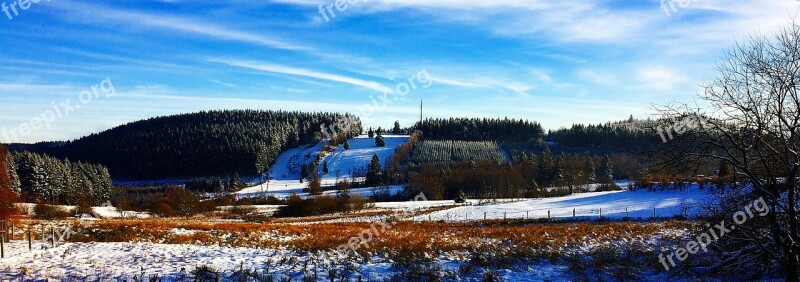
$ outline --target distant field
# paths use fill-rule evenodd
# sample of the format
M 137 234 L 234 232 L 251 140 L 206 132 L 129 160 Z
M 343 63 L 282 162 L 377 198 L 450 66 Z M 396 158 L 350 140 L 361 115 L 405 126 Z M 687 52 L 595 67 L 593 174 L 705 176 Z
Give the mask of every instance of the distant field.
M 475 141 L 431 140 L 433 141 L 423 141 L 414 149 L 413 154 L 412 161 L 416 163 L 444 163 L 461 161 L 480 160 L 487 160 L 499 163 L 504 163 L 509 161 L 497 144 L 493 142 Z

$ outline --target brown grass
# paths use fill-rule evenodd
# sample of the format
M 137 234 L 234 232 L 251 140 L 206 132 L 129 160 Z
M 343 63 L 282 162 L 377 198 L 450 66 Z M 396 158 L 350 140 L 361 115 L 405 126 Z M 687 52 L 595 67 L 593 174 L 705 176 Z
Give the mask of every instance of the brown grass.
M 700 223 L 680 221 L 654 222 L 608 222 L 558 223 L 504 222 L 497 221 L 478 223 L 445 223 L 427 222 L 423 223 L 401 222 L 382 234 L 378 235 L 367 245 L 361 246 L 360 252 L 383 252 L 391 254 L 413 254 L 458 251 L 489 251 L 512 257 L 550 257 L 581 246 L 604 246 L 623 239 L 643 242 L 644 239 L 656 237 L 671 239 L 667 231 L 682 230 L 694 227 Z M 370 223 L 342 223 L 310 224 L 209 222 L 197 220 L 180 221 L 156 219 L 141 220 L 107 220 L 98 222 L 80 236 L 73 237 L 73 241 L 124 242 L 152 242 L 178 244 L 220 245 L 246 247 L 287 247 L 302 251 L 325 251 L 334 249 L 370 227 Z M 176 234 L 170 230 L 178 228 L 193 231 L 193 234 Z

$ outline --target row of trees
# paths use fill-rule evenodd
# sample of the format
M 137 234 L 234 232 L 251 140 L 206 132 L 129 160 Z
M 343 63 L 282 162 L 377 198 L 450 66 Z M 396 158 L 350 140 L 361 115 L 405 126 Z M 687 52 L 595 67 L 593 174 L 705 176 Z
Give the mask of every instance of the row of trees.
M 507 158 L 496 143 L 488 141 L 465 141 L 443 140 L 429 140 L 419 143 L 413 152 L 412 162 L 417 163 L 444 163 L 475 160 L 488 160 L 499 164 L 508 162 Z
M 576 147 L 582 148 L 588 150 L 601 150 L 621 152 L 641 152 L 650 150 L 656 147 L 661 141 L 657 134 L 643 129 L 653 122 L 649 121 L 639 121 L 632 118 L 627 121 L 593 125 L 576 124 L 569 128 L 564 128 L 548 132 L 547 141 L 556 142 L 559 146 Z
M 316 142 L 324 137 L 320 129 L 321 124 L 334 124 L 339 120 L 350 120 L 349 133 L 357 134 L 362 131 L 360 119 L 343 114 L 244 110 L 222 110 L 153 118 L 124 125 L 70 142 L 53 143 L 48 146 L 41 144 L 29 148 L 58 157 L 106 165 L 115 178 L 139 180 L 146 179 L 186 178 L 233 175 L 238 172 L 244 177 L 259 176 L 271 166 L 281 152 L 288 148 Z
M 506 119 L 451 118 L 447 119 L 427 119 L 422 122 L 415 125 L 416 129 L 424 132 L 427 139 L 438 140 L 488 141 L 503 142 L 522 142 L 534 140 L 543 140 L 545 135 L 542 127 L 539 123 L 520 119 L 521 120 L 504 118 Z
M 11 153 L 6 164 L 8 173 L 8 186 L 10 190 L 21 195 L 23 200 L 29 202 L 43 202 L 57 204 L 86 205 L 97 205 L 109 200 L 112 196 L 113 188 L 111 177 L 107 169 L 101 165 L 78 162 L 63 161 L 49 156 L 27 152 Z
M 547 195 L 547 190 L 543 187 L 563 187 L 569 194 L 589 188 L 589 184 L 600 184 L 599 189 L 618 189 L 614 184 L 614 162 L 610 156 L 600 156 L 585 154 L 563 154 L 555 156 L 547 148 L 540 156 L 531 155 L 521 159 L 514 163 L 499 164 L 492 161 L 484 160 L 441 163 L 424 163 L 408 174 L 408 188 L 414 191 L 423 192 L 431 199 L 456 199 L 462 191 L 469 197 L 491 198 L 504 197 L 536 197 Z

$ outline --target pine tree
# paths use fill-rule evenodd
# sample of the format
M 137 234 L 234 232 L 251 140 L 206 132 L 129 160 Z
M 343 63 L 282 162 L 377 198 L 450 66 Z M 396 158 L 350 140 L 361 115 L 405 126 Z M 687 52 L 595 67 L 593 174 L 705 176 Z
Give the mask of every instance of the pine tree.
M 607 155 L 606 155 L 601 164 L 600 171 L 601 169 L 601 182 L 607 184 L 613 183 L 614 179 L 613 174 L 613 164 L 611 158 Z
M 395 121 L 394 124 L 394 126 L 392 130 L 392 133 L 396 134 L 400 134 L 402 133 L 402 129 L 400 125 L 399 121 Z
M 375 143 L 376 147 L 384 147 L 386 146 L 384 137 L 383 137 L 381 133 L 378 133 L 377 137 L 375 137 Z
M 9 158 L 7 149 L 0 143 L 0 220 L 8 220 L 16 211 L 15 204 L 18 200 L 17 194 L 13 192 L 12 187 L 11 179 L 8 172 L 8 162 Z
M 382 185 L 384 181 L 384 177 L 383 168 L 380 160 L 377 154 L 374 154 L 367 170 L 366 181 L 366 185 L 374 187 L 374 186 L 378 186 Z
M 306 178 L 308 177 L 309 173 L 309 168 L 307 164 L 303 164 L 302 167 L 300 175 L 300 183 L 303 183 Z
M 368 136 L 370 139 L 374 138 L 375 134 L 375 132 L 372 127 L 370 127 L 368 132 Z
M 344 145 L 344 149 L 346 150 L 350 150 L 350 144 L 348 140 L 345 140 Z
M 312 195 L 321 195 L 323 192 L 321 180 L 321 178 L 319 174 L 316 170 L 313 170 L 310 176 L 310 180 L 308 184 L 309 192 Z
M 325 174 L 328 174 L 329 172 L 328 163 L 326 160 L 323 164 L 322 172 Z
M 586 180 L 587 184 L 592 184 L 596 182 L 597 181 L 596 170 L 594 163 L 591 157 L 587 157 L 587 160 L 585 164 L 584 169 L 586 177 Z
M 538 163 L 538 175 L 539 183 L 546 187 L 552 184 L 553 178 L 553 174 L 554 162 L 551 151 L 548 146 L 544 146 L 543 150 Z

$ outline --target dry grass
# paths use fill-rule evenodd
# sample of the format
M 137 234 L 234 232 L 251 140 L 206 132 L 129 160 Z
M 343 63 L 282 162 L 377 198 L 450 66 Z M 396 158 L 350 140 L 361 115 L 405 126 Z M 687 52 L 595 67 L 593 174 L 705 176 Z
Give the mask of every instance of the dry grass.
M 556 223 L 504 222 L 497 221 L 478 223 L 445 223 L 427 222 L 423 223 L 401 222 L 381 234 L 375 236 L 369 244 L 360 246 L 359 252 L 382 252 L 390 254 L 434 254 L 442 252 L 462 252 L 471 253 L 487 251 L 513 257 L 544 258 L 569 252 L 581 247 L 596 247 L 609 246 L 624 240 L 628 244 L 640 243 L 644 246 L 646 240 L 653 238 L 672 240 L 673 231 L 689 229 L 701 223 L 678 221 L 654 222 L 608 222 Z M 199 220 L 183 221 L 156 219 L 139 220 L 106 220 L 98 222 L 79 236 L 72 237 L 72 241 L 125 242 L 151 242 L 175 244 L 219 245 L 245 247 L 287 247 L 300 251 L 325 251 L 334 249 L 370 227 L 370 223 L 336 223 L 314 224 L 208 222 Z M 176 228 L 187 232 L 175 232 Z

